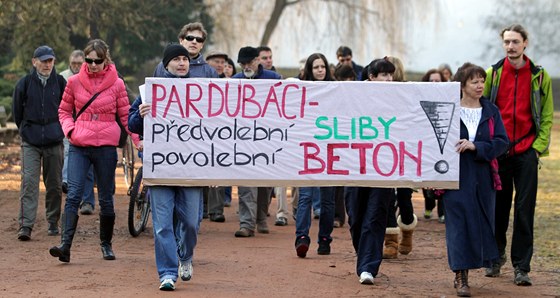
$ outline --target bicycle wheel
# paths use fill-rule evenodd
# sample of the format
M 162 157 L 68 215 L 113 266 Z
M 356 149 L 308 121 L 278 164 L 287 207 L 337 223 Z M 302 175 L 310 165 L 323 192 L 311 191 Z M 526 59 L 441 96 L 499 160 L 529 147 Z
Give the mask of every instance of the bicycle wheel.
M 134 146 L 131 136 L 128 136 L 126 145 L 122 149 L 122 161 L 123 171 L 125 183 L 129 190 L 134 180 L 135 173 L 134 170 L 135 161 Z
M 142 174 L 142 167 L 140 167 L 131 188 L 130 194 L 130 198 L 128 214 L 128 226 L 130 234 L 134 237 L 138 236 L 145 228 L 148 220 L 150 210 L 148 188 L 143 185 Z

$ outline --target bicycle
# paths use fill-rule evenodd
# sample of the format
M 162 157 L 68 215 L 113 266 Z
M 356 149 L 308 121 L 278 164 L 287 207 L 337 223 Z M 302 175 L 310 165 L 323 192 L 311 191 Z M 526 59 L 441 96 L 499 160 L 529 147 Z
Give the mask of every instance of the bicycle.
M 127 187 L 129 195 L 130 194 L 130 190 L 134 181 L 135 175 L 135 158 L 134 149 L 135 147 L 132 139 L 129 135 L 126 145 L 122 149 L 122 164 L 125 183 Z
M 148 221 L 149 215 L 151 210 L 150 207 L 149 191 L 148 187 L 143 184 L 143 167 L 141 166 L 137 173 L 133 184 L 130 189 L 130 198 L 128 214 L 128 226 L 130 234 L 135 237 L 141 234 L 144 230 Z

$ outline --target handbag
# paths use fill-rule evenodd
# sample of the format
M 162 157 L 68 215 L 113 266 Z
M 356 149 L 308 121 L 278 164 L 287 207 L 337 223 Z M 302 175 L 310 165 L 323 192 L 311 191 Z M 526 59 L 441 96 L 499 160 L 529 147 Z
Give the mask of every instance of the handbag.
M 128 137 L 128 133 L 125 128 L 122 124 L 118 116 L 118 113 L 115 114 L 116 121 L 119 126 L 121 131 L 120 133 L 119 142 L 117 147 L 122 148 L 126 145 Z

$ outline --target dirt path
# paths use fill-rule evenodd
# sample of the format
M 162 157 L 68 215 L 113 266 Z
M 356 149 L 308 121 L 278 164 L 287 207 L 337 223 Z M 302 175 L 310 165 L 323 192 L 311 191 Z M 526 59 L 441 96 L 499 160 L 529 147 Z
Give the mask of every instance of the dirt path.
M 195 254 L 193 279 L 188 282 L 178 282 L 176 291 L 168 294 L 159 291 L 153 251 L 153 238 L 150 221 L 148 231 L 134 239 L 128 234 L 126 217 L 128 204 L 124 185 L 119 184 L 115 202 L 117 220 L 113 245 L 117 261 L 102 261 L 98 241 L 98 216 L 81 216 L 73 246 L 71 263 L 65 265 L 49 255 L 48 248 L 59 243 L 60 237 L 47 237 L 42 194 L 37 222 L 30 242 L 17 241 L 17 218 L 19 187 L 19 174 L 3 172 L 0 177 L 0 297 L 152 297 L 166 295 L 198 297 L 439 297 L 456 296 L 452 285 L 453 273 L 448 269 L 445 245 L 444 226 L 433 219 L 428 221 L 421 218 L 423 200 L 419 194 L 413 195 L 416 213 L 420 219 L 414 238 L 414 248 L 411 254 L 383 262 L 380 273 L 373 286 L 360 285 L 355 272 L 355 258 L 347 225 L 333 231 L 332 255 L 320 256 L 316 254 L 316 243 L 312 245 L 306 259 L 296 257 L 294 246 L 295 225 L 291 217 L 287 227 L 274 227 L 275 199 L 271 206 L 272 215 L 268 221 L 271 233 L 267 235 L 259 234 L 252 238 L 236 238 L 232 235 L 238 229 L 237 200 L 225 211 L 226 223 L 203 221 Z M 479 297 L 556 297 L 560 295 L 558 273 L 535 266 L 531 275 L 535 285 L 531 287 L 518 287 L 513 284 L 513 271 L 509 261 L 501 278 L 483 278 L 483 269 L 470 272 L 470 283 L 473 295 Z M 316 238 L 318 220 L 313 220 L 311 234 Z

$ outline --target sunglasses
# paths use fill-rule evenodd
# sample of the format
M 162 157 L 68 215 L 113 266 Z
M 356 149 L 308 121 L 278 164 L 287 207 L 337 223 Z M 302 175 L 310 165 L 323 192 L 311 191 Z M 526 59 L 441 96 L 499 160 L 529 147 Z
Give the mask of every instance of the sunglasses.
M 192 41 L 196 39 L 196 40 L 198 43 L 202 43 L 206 40 L 202 37 L 198 37 L 190 35 L 188 35 L 184 38 L 188 41 Z
M 95 62 L 96 65 L 102 64 L 103 63 L 105 59 L 99 59 L 85 58 L 85 62 L 88 64 L 91 64 Z

